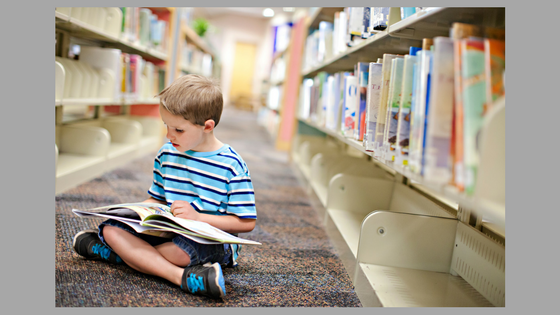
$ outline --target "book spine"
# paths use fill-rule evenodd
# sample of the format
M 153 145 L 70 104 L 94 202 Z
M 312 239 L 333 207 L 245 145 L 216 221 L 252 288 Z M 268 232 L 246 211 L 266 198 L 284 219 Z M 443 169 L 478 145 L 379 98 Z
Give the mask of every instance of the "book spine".
M 462 70 L 464 125 L 464 154 L 465 176 L 465 191 L 468 195 L 472 195 L 474 191 L 476 180 L 478 164 L 477 137 L 482 125 L 486 104 L 484 58 L 484 43 L 482 40 L 466 39 L 462 41 Z
M 372 63 L 369 64 L 368 79 L 368 87 L 366 97 L 366 125 L 363 144 L 366 151 L 374 151 L 374 146 L 373 146 L 380 100 L 382 80 L 382 63 Z
M 353 128 L 357 131 L 354 134 L 354 139 L 361 141 L 363 140 L 365 122 L 366 108 L 367 91 L 368 81 L 368 75 L 369 67 L 368 63 L 361 62 L 355 65 L 357 69 L 358 87 L 358 96 L 357 103 L 355 127 Z
M 345 104 L 345 95 L 346 81 L 346 77 L 347 77 L 353 74 L 349 72 L 344 72 L 341 77 L 340 79 L 339 88 L 340 101 L 339 110 L 339 117 L 337 127 L 338 132 L 342 135 L 344 135 L 345 131 L 345 113 L 346 109 Z
M 371 8 L 369 7 L 364 7 L 363 9 L 362 28 L 362 33 L 361 35 L 363 39 L 369 38 L 371 35 L 372 34 L 368 31 L 370 23 L 371 12 Z
M 453 108 L 454 68 L 453 40 L 446 37 L 436 37 L 434 40 L 433 66 L 429 108 L 427 115 L 427 121 L 429 121 L 426 131 L 426 139 L 424 175 L 427 181 L 436 182 L 440 184 L 445 184 L 449 182 L 451 178 L 451 167 L 449 163 L 449 157 L 451 138 Z
M 386 119 L 387 125 L 385 129 L 383 144 L 383 150 L 385 154 L 384 159 L 390 161 L 394 161 L 394 153 L 396 146 L 396 141 L 398 122 L 398 114 L 400 105 L 401 97 L 402 79 L 404 58 L 396 58 L 392 60 L 392 63 L 390 89 L 390 96 L 388 102 Z
M 399 115 L 397 131 L 395 162 L 397 165 L 408 166 L 408 160 L 410 128 L 413 81 L 413 66 L 417 59 L 415 55 L 408 55 L 404 57 L 403 72 L 403 76 L 401 92 L 401 101 L 399 105 Z
M 489 107 L 499 98 L 505 94 L 503 78 L 503 74 L 505 70 L 505 41 L 488 38 L 484 40 L 485 54 L 486 87 L 486 97 Z
M 464 152 L 464 141 L 463 128 L 464 124 L 463 103 L 463 99 L 462 95 L 463 91 L 462 78 L 462 57 L 461 40 L 470 36 L 481 37 L 483 31 L 481 27 L 474 25 L 462 23 L 453 23 L 451 31 L 451 36 L 454 41 L 454 111 L 452 123 L 452 143 L 450 149 L 450 154 L 453 166 L 452 169 L 451 180 L 460 192 L 464 191 L 465 185 Z
M 386 121 L 386 117 L 387 105 L 389 93 L 389 87 L 391 75 L 392 60 L 395 58 L 402 58 L 404 57 L 392 54 L 383 54 L 382 79 L 381 94 L 377 117 L 377 121 L 374 142 L 373 144 L 374 148 L 374 157 L 380 157 L 382 153 L 378 151 L 382 147 Z
M 422 171 L 425 135 L 426 113 L 428 110 L 429 89 L 430 77 L 429 78 L 430 63 L 432 52 L 428 50 L 423 50 L 418 53 L 418 61 L 416 69 L 417 78 L 416 79 L 414 91 L 414 102 L 412 118 L 411 129 L 409 152 L 409 165 L 412 172 L 420 175 Z
M 355 121 L 356 111 L 355 106 L 357 98 L 357 78 L 353 75 L 345 77 L 344 102 L 345 114 L 344 127 L 344 131 L 343 135 L 346 137 L 353 137 L 353 129 Z

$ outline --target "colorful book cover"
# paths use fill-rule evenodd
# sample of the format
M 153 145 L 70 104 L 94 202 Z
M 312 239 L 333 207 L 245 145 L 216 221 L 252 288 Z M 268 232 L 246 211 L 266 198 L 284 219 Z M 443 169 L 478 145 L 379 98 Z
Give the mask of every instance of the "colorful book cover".
M 325 125 L 330 92 L 329 90 L 328 79 L 331 75 L 323 71 L 320 75 L 320 83 L 322 87 L 320 91 L 319 100 L 320 101 L 319 105 L 320 109 L 319 114 L 317 118 L 317 124 L 322 127 L 326 126 Z
M 380 101 L 382 80 L 382 63 L 375 63 L 369 63 L 368 80 L 368 88 L 366 96 L 366 128 L 363 140 L 363 144 L 366 151 L 374 151 L 373 143 L 376 129 L 378 110 Z
M 416 52 L 413 54 L 405 55 L 403 63 L 403 76 L 401 92 L 401 101 L 399 105 L 399 116 L 397 130 L 395 161 L 396 165 L 404 166 L 408 165 L 408 157 L 411 113 L 413 82 L 413 67 L 417 57 L 416 56 Z
M 365 62 L 360 62 L 355 65 L 355 69 L 354 73 L 358 79 L 358 95 L 356 109 L 356 119 L 354 128 L 356 131 L 354 134 L 354 139 L 361 141 L 363 140 L 363 136 L 365 132 L 366 106 L 368 79 L 369 64 Z
M 343 135 L 346 137 L 353 137 L 354 127 L 355 123 L 356 115 L 357 93 L 357 78 L 353 75 L 345 77 L 344 92 L 344 113 L 345 111 L 344 131 Z
M 386 118 L 387 104 L 388 100 L 391 74 L 392 60 L 396 58 L 403 58 L 403 56 L 392 54 L 383 54 L 382 79 L 381 94 L 380 101 L 378 111 L 376 129 L 373 146 L 374 146 L 374 157 L 380 157 L 382 153 L 377 150 L 382 147 L 385 128 L 386 122 Z
M 396 147 L 396 143 L 399 111 L 401 99 L 403 72 L 404 58 L 394 58 L 392 62 L 391 76 L 389 100 L 388 100 L 386 120 L 387 124 L 384 135 L 383 145 L 384 149 L 383 150 L 385 154 L 384 159 L 390 161 L 394 161 L 394 155 Z
M 451 178 L 451 182 L 453 182 L 459 191 L 464 191 L 464 174 L 463 125 L 464 116 L 463 113 L 463 99 L 462 94 L 463 88 L 462 81 L 461 40 L 473 36 L 481 36 L 483 31 L 481 27 L 474 25 L 462 23 L 453 23 L 451 31 L 451 35 L 454 42 L 454 71 L 455 75 L 454 80 L 454 111 L 452 123 L 452 140 L 450 148 L 450 156 L 453 164 Z
M 490 106 L 499 98 L 505 94 L 503 79 L 503 74 L 505 70 L 505 40 L 488 39 L 484 39 L 485 55 L 486 90 L 486 97 L 488 105 Z
M 451 178 L 451 170 L 452 166 L 449 158 L 452 128 L 454 88 L 454 65 L 453 40 L 447 37 L 436 37 L 434 40 L 434 48 L 432 65 L 431 86 L 429 110 L 427 117 L 426 141 L 425 154 L 424 177 L 427 181 L 435 182 L 441 184 L 445 184 L 449 182 Z
M 477 143 L 478 135 L 482 126 L 485 106 L 486 106 L 486 95 L 485 91 L 486 85 L 485 72 L 484 41 L 476 39 L 465 39 L 461 41 L 462 49 L 462 72 L 464 123 L 464 155 L 465 177 L 465 191 L 468 195 L 472 195 L 474 191 L 476 181 L 479 155 L 477 149 Z

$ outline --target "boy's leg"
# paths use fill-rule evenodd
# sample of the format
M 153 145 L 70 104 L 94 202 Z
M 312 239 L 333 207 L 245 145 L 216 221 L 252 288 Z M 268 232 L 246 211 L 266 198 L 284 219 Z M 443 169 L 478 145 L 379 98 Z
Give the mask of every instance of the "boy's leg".
M 179 286 L 181 285 L 182 279 L 183 269 L 167 260 L 157 249 L 145 241 L 128 232 L 117 227 L 109 226 L 104 226 L 103 231 L 104 239 L 126 264 L 132 268 L 140 272 L 161 277 Z M 188 255 L 181 251 L 184 256 L 181 258 L 179 251 L 172 253 L 172 250 L 164 245 L 163 250 L 171 259 L 182 262 L 186 262 L 185 267 L 190 261 Z
M 190 256 L 184 251 L 172 242 L 168 242 L 154 246 L 128 232 L 117 227 L 106 225 L 103 229 L 103 236 L 105 240 L 111 247 L 123 260 L 128 265 L 132 268 L 140 272 L 160 277 L 165 279 L 181 287 L 182 290 L 190 293 L 203 295 L 211 297 L 225 297 L 225 286 L 222 271 L 219 263 L 200 265 L 182 268 L 190 264 Z

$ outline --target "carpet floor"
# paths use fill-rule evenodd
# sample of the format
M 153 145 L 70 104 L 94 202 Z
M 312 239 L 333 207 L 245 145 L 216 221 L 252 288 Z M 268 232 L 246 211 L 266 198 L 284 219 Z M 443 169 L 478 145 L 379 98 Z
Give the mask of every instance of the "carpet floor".
M 256 114 L 227 107 L 214 133 L 221 141 L 230 145 L 244 158 L 250 170 L 255 191 L 258 218 L 255 229 L 249 233 L 243 233 L 239 236 L 261 242 L 261 246 L 244 246 L 240 255 L 238 268 L 223 268 L 227 295 L 222 301 L 184 293 L 180 288 L 164 279 L 143 274 L 125 265 L 114 265 L 100 261 L 85 260 L 72 250 L 72 237 L 81 230 L 96 227 L 102 220 L 98 218 L 81 218 L 70 212 L 73 208 L 84 209 L 119 203 L 143 201 L 148 197 L 147 190 L 152 182 L 153 152 L 81 185 L 56 196 L 55 306 L 60 307 L 319 307 L 361 307 L 350 278 L 326 233 L 317 209 L 313 207 L 305 188 L 295 175 L 286 152 L 275 150 L 273 141 L 264 129 L 257 124 Z

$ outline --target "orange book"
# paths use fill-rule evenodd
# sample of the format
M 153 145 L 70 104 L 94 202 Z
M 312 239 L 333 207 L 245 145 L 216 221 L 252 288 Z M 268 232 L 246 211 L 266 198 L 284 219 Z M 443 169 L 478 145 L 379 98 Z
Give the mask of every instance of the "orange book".
M 450 157 L 453 162 L 451 178 L 451 183 L 455 185 L 460 191 L 464 191 L 464 165 L 463 159 L 464 155 L 463 146 L 463 121 L 462 88 L 461 65 L 461 51 L 460 40 L 472 36 L 482 36 L 484 29 L 478 26 L 464 23 L 453 23 L 451 34 L 454 44 L 454 101 L 450 153 Z
M 506 41 L 486 38 L 484 42 L 485 48 L 485 58 L 486 86 L 486 94 L 488 106 L 491 106 L 497 99 L 505 94 L 503 79 L 503 73 L 505 69 L 505 42 Z

